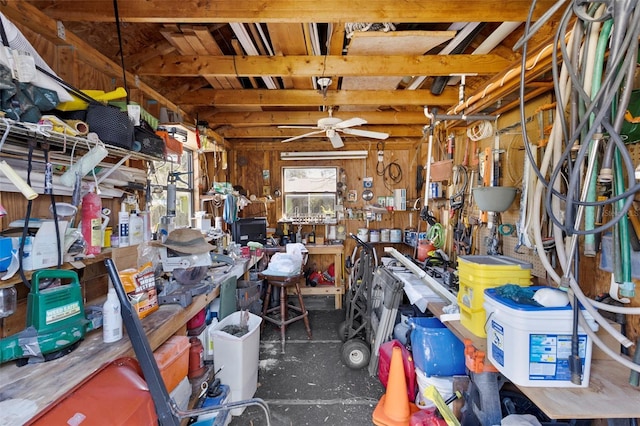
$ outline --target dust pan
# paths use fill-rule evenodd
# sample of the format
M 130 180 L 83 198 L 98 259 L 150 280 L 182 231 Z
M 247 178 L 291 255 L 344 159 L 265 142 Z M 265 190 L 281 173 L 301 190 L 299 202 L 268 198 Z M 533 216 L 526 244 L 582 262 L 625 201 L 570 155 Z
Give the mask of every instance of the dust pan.
M 386 393 L 381 398 L 373 413 L 372 418 L 374 424 L 378 426 L 393 426 L 408 425 L 411 415 L 421 409 L 413 403 L 409 401 L 403 365 L 401 347 L 393 347 Z

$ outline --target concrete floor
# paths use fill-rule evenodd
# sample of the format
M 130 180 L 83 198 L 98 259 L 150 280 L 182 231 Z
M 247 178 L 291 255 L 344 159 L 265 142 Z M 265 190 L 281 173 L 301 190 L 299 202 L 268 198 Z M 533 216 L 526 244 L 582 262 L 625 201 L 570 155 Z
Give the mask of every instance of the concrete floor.
M 336 328 L 344 319 L 344 310 L 333 310 L 333 297 L 305 297 L 313 338 L 309 341 L 302 321 L 296 321 L 287 327 L 285 354 L 281 353 L 280 332 L 274 325 L 267 323 L 261 336 L 258 379 L 258 388 L 255 396 L 264 399 L 270 407 L 272 426 L 296 425 L 367 426 L 372 425 L 372 412 L 385 391 L 377 377 L 371 377 L 366 369 L 352 370 L 345 366 L 341 359 L 342 342 L 337 335 Z M 264 413 L 259 407 L 248 407 L 241 415 L 232 418 L 231 426 L 250 425 L 259 426 L 266 425 Z

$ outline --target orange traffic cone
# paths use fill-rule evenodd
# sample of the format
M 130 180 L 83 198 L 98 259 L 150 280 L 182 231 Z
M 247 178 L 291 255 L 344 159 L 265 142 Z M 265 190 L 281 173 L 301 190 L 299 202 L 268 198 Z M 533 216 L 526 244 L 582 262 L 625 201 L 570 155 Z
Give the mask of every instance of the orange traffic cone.
M 390 426 L 409 425 L 409 421 L 412 414 L 420 410 L 414 403 L 409 401 L 407 394 L 407 389 L 402 358 L 402 353 L 400 347 L 393 347 L 386 392 L 381 398 L 373 413 L 372 418 L 374 424 L 378 426 Z

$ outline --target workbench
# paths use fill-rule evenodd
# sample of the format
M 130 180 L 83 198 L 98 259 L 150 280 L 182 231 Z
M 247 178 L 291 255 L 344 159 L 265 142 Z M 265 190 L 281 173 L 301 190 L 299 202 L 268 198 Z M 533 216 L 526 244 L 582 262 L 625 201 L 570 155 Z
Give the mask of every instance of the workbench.
M 335 276 L 333 285 L 320 285 L 316 287 L 306 286 L 306 282 L 300 282 L 300 290 L 302 295 L 334 295 L 335 303 L 335 309 L 342 309 L 342 299 L 345 292 L 345 285 L 343 281 L 344 253 L 344 246 L 341 244 L 306 244 L 305 247 L 310 257 L 306 264 L 310 266 L 312 256 L 324 255 L 333 256 L 332 261 L 334 265 Z M 287 249 L 281 245 L 277 247 L 268 247 L 264 249 L 269 257 L 274 253 L 279 252 L 283 252 Z
M 592 357 L 589 386 L 585 388 L 519 387 L 517 388 L 551 419 L 602 419 L 625 418 L 640 418 L 640 389 L 629 385 L 630 371 L 610 358 L 598 358 Z M 442 299 L 438 301 L 432 288 L 442 288 L 442 283 L 427 274 L 421 279 L 408 273 L 397 273 L 405 285 L 405 290 L 419 297 L 420 304 L 437 317 L 461 340 L 469 339 L 476 349 L 486 353 L 486 339 L 475 336 L 461 324 L 459 320 L 450 320 L 451 315 L 444 313 L 444 307 L 451 303 Z
M 19 367 L 13 362 L 0 365 L 0 403 L 7 400 L 14 400 L 17 405 L 22 399 L 29 403 L 35 403 L 36 411 L 25 413 L 25 422 L 30 419 L 63 396 L 107 363 L 121 357 L 135 356 L 129 340 L 126 334 L 120 341 L 113 343 L 104 343 L 102 337 L 102 328 L 88 333 L 77 349 L 64 357 L 43 363 Z M 171 336 L 185 329 L 185 324 L 219 295 L 219 286 L 216 285 L 211 292 L 195 297 L 190 305 L 184 308 L 176 304 L 161 305 L 158 310 L 141 320 L 151 347 L 154 351 Z M 252 259 L 238 259 L 234 266 L 223 272 L 214 272 L 214 283 L 219 283 L 232 276 L 240 278 L 252 267 Z

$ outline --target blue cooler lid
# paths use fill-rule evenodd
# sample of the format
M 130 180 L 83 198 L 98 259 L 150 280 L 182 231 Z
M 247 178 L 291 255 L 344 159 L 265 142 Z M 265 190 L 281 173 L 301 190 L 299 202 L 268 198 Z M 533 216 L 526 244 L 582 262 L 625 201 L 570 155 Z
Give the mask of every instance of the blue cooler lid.
M 493 288 L 489 288 L 484 290 L 485 297 L 492 299 L 492 300 L 515 310 L 522 311 L 557 311 L 572 310 L 570 303 L 563 307 L 549 307 L 539 306 L 523 303 L 519 303 L 509 298 L 501 296 L 497 290 L 501 287 L 495 287 Z M 535 293 L 537 290 L 545 288 L 553 288 L 546 286 L 532 286 L 525 289 L 531 290 Z

